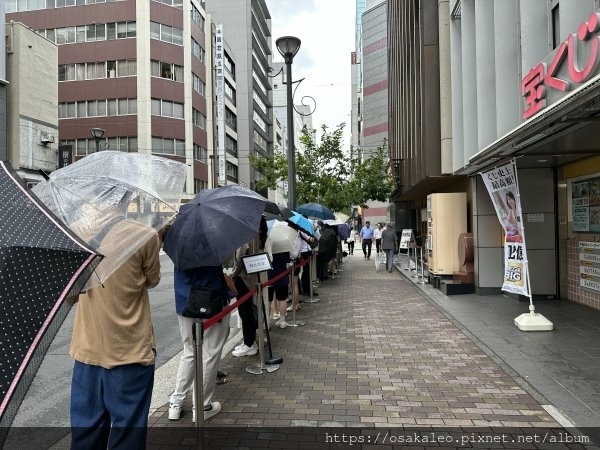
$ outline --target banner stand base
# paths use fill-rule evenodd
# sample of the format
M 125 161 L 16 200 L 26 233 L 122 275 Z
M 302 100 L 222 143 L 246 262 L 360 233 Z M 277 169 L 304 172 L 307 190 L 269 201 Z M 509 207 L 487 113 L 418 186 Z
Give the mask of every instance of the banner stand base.
M 267 365 L 264 366 L 259 363 L 246 367 L 246 372 L 252 374 L 259 375 L 263 373 L 263 370 L 265 370 L 269 373 L 273 372 L 279 369 L 281 365 L 277 364 Z
M 535 309 L 533 305 L 530 305 L 529 309 L 529 313 L 522 314 L 513 320 L 515 324 L 521 331 L 553 331 L 553 323 L 547 319 L 541 314 L 535 313 Z

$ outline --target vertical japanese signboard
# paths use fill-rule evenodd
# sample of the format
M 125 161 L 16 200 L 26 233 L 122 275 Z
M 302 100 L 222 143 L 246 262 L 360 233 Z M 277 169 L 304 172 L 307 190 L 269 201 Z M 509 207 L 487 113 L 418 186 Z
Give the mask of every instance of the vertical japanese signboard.
M 504 279 L 502 290 L 513 293 L 531 297 L 525 241 L 522 224 L 520 198 L 518 187 L 515 161 L 511 162 L 481 174 L 496 211 L 499 220 L 505 232 L 504 255 Z
M 69 165 L 73 162 L 73 150 L 72 145 L 58 145 L 58 157 L 59 163 L 58 168 L 65 167 Z
M 218 180 L 220 184 L 226 183 L 226 163 L 225 140 L 224 88 L 224 51 L 223 28 L 223 24 L 217 24 L 215 32 L 215 65 L 216 95 L 217 101 L 216 107 L 217 129 L 218 172 L 219 173 Z

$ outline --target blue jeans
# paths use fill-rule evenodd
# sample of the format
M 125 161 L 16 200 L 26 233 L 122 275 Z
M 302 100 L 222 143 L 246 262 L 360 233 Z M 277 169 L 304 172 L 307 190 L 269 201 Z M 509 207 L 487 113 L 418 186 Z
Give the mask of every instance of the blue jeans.
M 389 271 L 393 269 L 393 265 L 394 249 L 386 249 L 384 251 L 386 255 L 386 269 Z
M 133 364 L 108 369 L 75 361 L 73 372 L 71 392 L 71 430 L 72 436 L 71 449 L 146 449 L 147 423 L 154 379 L 154 365 L 148 366 Z

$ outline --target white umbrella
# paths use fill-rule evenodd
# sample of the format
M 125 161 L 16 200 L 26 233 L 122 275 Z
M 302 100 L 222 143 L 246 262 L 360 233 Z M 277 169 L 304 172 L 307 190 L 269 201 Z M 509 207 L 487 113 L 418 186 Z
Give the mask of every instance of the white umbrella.
M 343 213 L 339 212 L 334 212 L 334 216 L 337 217 L 335 218 L 343 223 L 344 223 L 348 222 L 349 218 L 349 216 Z
M 272 244 L 272 254 L 288 252 L 292 251 L 298 232 L 289 226 L 284 222 L 275 220 L 268 235 Z

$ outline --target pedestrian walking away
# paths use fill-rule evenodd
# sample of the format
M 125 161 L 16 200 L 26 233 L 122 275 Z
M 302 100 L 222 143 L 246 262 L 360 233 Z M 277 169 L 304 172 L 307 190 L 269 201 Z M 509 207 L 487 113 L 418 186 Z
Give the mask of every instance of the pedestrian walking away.
M 366 220 L 365 226 L 363 226 L 359 234 L 361 239 L 362 245 L 362 249 L 365 259 L 370 259 L 372 243 L 374 231 L 370 226 L 370 222 Z
M 386 267 L 387 271 L 391 273 L 393 270 L 393 260 L 394 254 L 398 249 L 398 241 L 397 236 L 393 228 L 391 223 L 388 223 L 386 227 L 382 233 L 381 243 L 382 249 L 386 256 Z
M 381 223 L 377 223 L 373 231 L 373 239 L 375 240 L 376 252 L 378 255 L 381 251 L 381 240 L 383 229 L 382 225 Z

